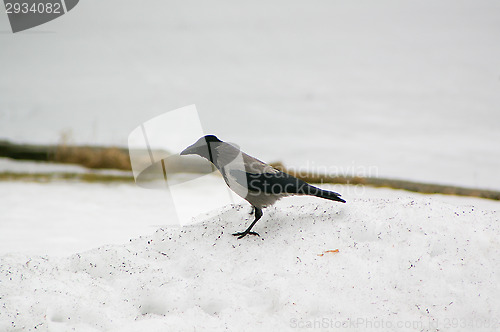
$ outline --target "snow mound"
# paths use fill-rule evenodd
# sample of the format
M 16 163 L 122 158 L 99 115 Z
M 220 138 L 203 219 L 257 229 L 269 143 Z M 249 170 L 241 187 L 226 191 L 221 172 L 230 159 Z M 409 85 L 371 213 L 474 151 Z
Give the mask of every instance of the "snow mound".
M 361 330 L 376 328 L 383 330 L 415 329 L 424 330 L 498 328 L 492 318 L 500 315 L 499 265 L 500 247 L 499 212 L 482 210 L 467 205 L 457 206 L 422 197 L 421 199 L 355 199 L 344 205 L 320 200 L 315 203 L 268 208 L 254 229 L 262 236 L 250 236 L 238 241 L 231 233 L 244 230 L 251 218 L 248 207 L 230 206 L 215 217 L 193 226 L 161 228 L 153 235 L 132 240 L 128 244 L 102 247 L 63 258 L 8 254 L 0 256 L 0 330 L 101 331 L 133 331 L 278 330 L 294 330 L 303 328 Z

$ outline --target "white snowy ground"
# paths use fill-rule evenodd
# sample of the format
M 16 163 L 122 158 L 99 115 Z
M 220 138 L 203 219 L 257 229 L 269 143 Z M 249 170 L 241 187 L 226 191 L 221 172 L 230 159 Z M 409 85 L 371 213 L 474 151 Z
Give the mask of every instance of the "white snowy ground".
M 342 193 L 349 203 L 340 204 L 310 197 L 296 197 L 285 199 L 267 210 L 254 229 L 262 236 L 238 240 L 230 233 L 243 230 L 250 219 L 248 206 L 226 206 L 218 215 L 188 227 L 174 226 L 161 219 L 161 199 L 157 191 L 143 190 L 127 184 L 91 184 L 55 181 L 48 183 L 3 182 L 0 187 L 2 219 L 0 226 L 0 331 L 40 330 L 61 331 L 192 331 L 332 330 L 336 328 L 363 331 L 372 327 L 381 330 L 432 330 L 494 331 L 499 329 L 500 305 L 499 275 L 500 251 L 499 202 L 437 195 L 421 195 L 400 191 L 344 186 L 329 187 Z M 49 255 L 36 255 L 46 250 L 53 252 Z M 82 251 L 85 246 L 95 249 Z

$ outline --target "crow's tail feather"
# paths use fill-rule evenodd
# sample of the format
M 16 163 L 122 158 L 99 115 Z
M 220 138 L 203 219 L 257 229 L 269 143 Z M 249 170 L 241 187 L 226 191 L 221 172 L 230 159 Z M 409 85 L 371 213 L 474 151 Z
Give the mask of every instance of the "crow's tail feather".
M 314 196 L 330 200 L 346 203 L 345 199 L 340 198 L 341 195 L 335 192 L 324 190 L 313 186 L 309 186 L 306 190 L 305 194 Z

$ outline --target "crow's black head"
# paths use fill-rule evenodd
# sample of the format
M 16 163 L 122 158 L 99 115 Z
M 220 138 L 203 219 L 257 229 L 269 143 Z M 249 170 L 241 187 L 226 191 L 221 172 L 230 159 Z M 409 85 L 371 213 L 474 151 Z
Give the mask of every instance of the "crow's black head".
M 216 142 L 222 142 L 222 141 L 218 139 L 215 135 L 207 135 L 203 137 L 200 139 L 205 139 L 207 143 Z

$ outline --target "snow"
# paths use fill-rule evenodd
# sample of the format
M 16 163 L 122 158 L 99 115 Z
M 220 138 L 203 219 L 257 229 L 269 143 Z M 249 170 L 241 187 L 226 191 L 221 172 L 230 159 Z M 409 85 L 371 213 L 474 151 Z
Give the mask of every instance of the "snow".
M 0 139 L 41 144 L 67 143 L 126 146 L 128 135 L 140 124 L 167 111 L 196 103 L 203 130 L 240 146 L 246 152 L 268 162 L 281 161 L 288 167 L 331 173 L 377 176 L 500 190 L 500 126 L 500 7 L 498 1 L 364 1 L 272 2 L 151 2 L 146 5 L 116 0 L 101 1 L 87 0 L 59 19 L 21 34 L 0 33 Z M 287 198 L 267 210 L 254 228 L 262 237 L 234 238 L 231 233 L 243 230 L 251 219 L 247 205 L 226 205 L 198 218 L 195 224 L 181 228 L 169 215 L 171 208 L 163 191 L 145 190 L 126 183 L 103 184 L 56 180 L 45 183 L 1 181 L 0 189 L 0 331 L 38 330 L 47 331 L 155 331 L 368 330 L 500 330 L 499 203 L 474 198 L 416 194 L 401 191 L 350 186 L 323 186 L 342 193 L 347 205 L 306 197 Z M 0 160 L 0 171 L 24 173 L 88 172 L 77 166 Z M 183 195 L 193 195 L 178 208 L 208 208 L 203 197 L 212 186 L 183 186 Z M 9 31 L 5 15 L 0 15 L 0 30 Z
M 158 191 L 140 189 L 128 184 L 112 185 L 54 182 L 43 184 L 6 182 L 0 188 L 11 193 L 37 195 L 45 191 L 47 200 L 35 201 L 16 199 L 36 205 L 24 212 L 11 198 L 2 207 L 3 219 L 12 223 L 1 224 L 2 243 L 8 238 L 20 241 L 28 246 L 39 238 L 64 233 L 75 238 L 96 237 L 85 252 L 71 246 L 64 249 L 73 254 L 39 255 L 32 253 L 40 248 L 18 252 L 2 244 L 0 262 L 0 330 L 95 331 L 179 330 L 186 331 L 237 330 L 241 331 L 306 329 L 310 325 L 318 324 L 323 329 L 342 326 L 349 330 L 361 331 L 372 325 L 380 330 L 400 330 L 399 325 L 417 330 L 450 330 L 452 323 L 470 324 L 456 330 L 496 330 L 494 318 L 499 316 L 500 298 L 498 266 L 500 254 L 498 202 L 477 199 L 415 194 L 399 191 L 348 186 L 325 186 L 343 193 L 349 203 L 341 204 L 310 197 L 295 197 L 284 199 L 275 206 L 264 211 L 264 216 L 254 228 L 261 236 L 238 240 L 230 233 L 243 230 L 251 219 L 249 205 L 228 205 L 211 217 L 200 219 L 201 223 L 183 227 L 166 224 L 158 219 L 160 202 L 153 199 Z M 36 226 L 35 215 L 46 221 L 46 233 Z M 20 233 L 7 233 L 17 222 Z M 59 206 L 47 206 L 47 202 L 58 202 Z
M 55 181 L 47 183 L 28 183 L 5 182 L 0 186 L 2 224 L 0 228 L 0 253 L 20 251 L 32 254 L 57 255 L 66 255 L 93 248 L 102 244 L 121 243 L 139 234 L 148 234 L 154 232 L 158 226 L 166 224 L 163 211 L 164 207 L 161 192 L 141 189 L 129 184 L 119 184 L 105 185 L 74 182 L 67 183 Z
M 34 174 L 59 174 L 63 173 L 80 174 L 86 174 L 90 173 L 104 175 L 119 175 L 126 176 L 128 175 L 132 177 L 132 172 L 128 171 L 115 170 L 111 169 L 90 169 L 74 164 L 65 164 L 42 162 L 23 160 L 14 160 L 7 158 L 0 158 L 0 172 L 5 173 Z

